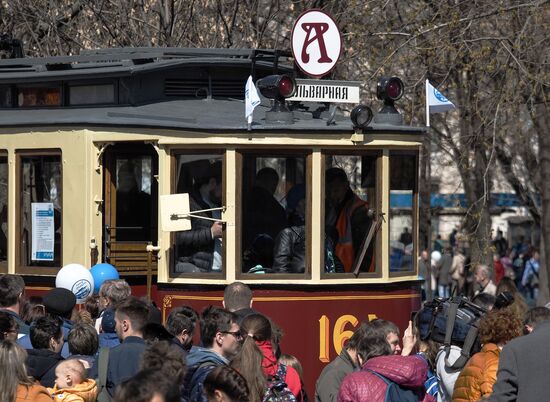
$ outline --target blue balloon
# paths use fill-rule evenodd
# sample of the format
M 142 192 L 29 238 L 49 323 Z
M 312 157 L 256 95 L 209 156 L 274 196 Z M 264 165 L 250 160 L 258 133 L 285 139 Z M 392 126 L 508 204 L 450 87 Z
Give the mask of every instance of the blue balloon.
M 98 293 L 101 286 L 106 280 L 110 280 L 119 279 L 119 274 L 115 267 L 110 264 L 106 263 L 98 263 L 91 268 L 90 272 L 94 280 L 94 293 Z

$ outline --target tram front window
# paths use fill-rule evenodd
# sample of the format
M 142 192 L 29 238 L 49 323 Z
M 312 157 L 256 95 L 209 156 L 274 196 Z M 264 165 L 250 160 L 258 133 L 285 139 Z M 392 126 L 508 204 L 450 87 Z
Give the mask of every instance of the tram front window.
M 222 198 L 223 191 L 222 184 L 222 155 L 205 155 L 180 155 L 176 157 L 177 167 L 176 193 L 189 193 L 190 210 L 195 216 L 191 217 L 191 230 L 176 232 L 175 237 L 175 273 L 221 273 L 223 269 L 223 231 L 224 227 L 221 221 L 217 221 L 221 216 Z
M 377 210 L 376 183 L 376 167 L 377 155 L 327 155 L 325 161 L 325 244 L 324 269 L 326 273 L 351 273 L 359 266 L 359 272 L 375 272 L 375 250 L 376 236 L 373 229 L 369 242 L 369 233 L 373 220 L 373 210 Z
M 61 266 L 62 222 L 62 182 L 61 159 L 60 155 L 30 155 L 21 157 L 20 170 L 21 183 L 20 200 L 20 225 L 21 247 L 20 251 L 21 265 L 26 266 Z
M 7 261 L 7 248 L 8 226 L 7 220 L 8 210 L 8 164 L 7 157 L 3 156 L 0 156 L 0 261 Z
M 413 211 L 416 210 L 416 155 L 400 153 L 399 151 L 392 151 L 390 154 L 390 214 L 389 218 L 390 238 L 390 272 L 412 271 L 414 268 L 414 260 L 416 255 L 413 234 L 416 233 Z
M 242 213 L 242 273 L 278 273 L 299 274 L 306 272 L 306 219 L 306 174 L 305 170 L 306 155 L 292 156 L 261 154 L 245 154 L 243 158 Z

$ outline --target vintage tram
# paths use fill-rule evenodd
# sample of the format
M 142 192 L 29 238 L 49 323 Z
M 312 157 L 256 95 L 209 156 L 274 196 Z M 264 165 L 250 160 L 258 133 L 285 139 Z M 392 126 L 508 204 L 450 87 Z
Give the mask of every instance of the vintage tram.
M 277 51 L 149 48 L 90 50 L 76 56 L 0 60 L 0 271 L 24 275 L 30 294 L 50 288 L 60 267 L 74 262 L 87 266 L 103 261 L 114 265 L 138 295 L 149 294 L 166 316 L 172 307 L 187 304 L 199 311 L 208 304 L 221 305 L 224 286 L 236 280 L 246 283 L 254 290 L 254 308 L 272 317 L 284 329 L 283 351 L 294 355 L 302 362 L 309 393 L 323 365 L 336 357 L 358 321 L 378 317 L 391 319 L 404 329 L 412 311 L 419 308 L 421 300 L 417 271 L 418 159 L 424 128 L 407 126 L 388 98 L 382 111 L 370 117 L 368 108 L 353 109 L 354 122 L 328 103 L 284 100 L 293 90 L 295 73 L 288 55 Z M 339 262 L 334 248 L 328 244 L 335 226 L 330 195 L 334 186 L 326 182 L 326 171 L 345 171 L 351 191 L 371 209 L 367 226 L 353 236 L 353 251 L 365 258 Z M 191 213 L 198 208 L 212 220 L 190 217 L 192 229 L 188 231 L 163 230 L 163 195 L 190 193 Z M 303 250 L 298 268 L 276 267 L 278 234 L 287 227 L 299 227 Z M 250 125 L 244 118 L 245 83 L 250 75 L 265 82 L 272 99 L 262 97 Z M 195 236 L 200 227 L 212 235 L 208 247 L 202 247 Z M 302 221 L 290 223 L 287 216 L 300 204 Z M 39 219 L 40 213 L 54 214 L 49 226 Z

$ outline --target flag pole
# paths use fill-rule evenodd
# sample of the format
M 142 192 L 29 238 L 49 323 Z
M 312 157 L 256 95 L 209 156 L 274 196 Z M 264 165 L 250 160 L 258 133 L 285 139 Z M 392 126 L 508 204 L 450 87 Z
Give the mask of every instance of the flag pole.
M 426 116 L 426 127 L 430 127 L 430 122 L 429 103 L 429 98 L 428 89 L 429 83 L 428 79 L 426 79 L 425 86 L 425 96 Z

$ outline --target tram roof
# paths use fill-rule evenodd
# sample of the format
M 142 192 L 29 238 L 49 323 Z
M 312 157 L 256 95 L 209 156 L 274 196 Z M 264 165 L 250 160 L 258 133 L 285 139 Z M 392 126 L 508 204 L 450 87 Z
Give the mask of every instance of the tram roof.
M 293 72 L 292 66 L 283 63 L 288 62 L 289 53 L 276 50 L 252 49 L 218 49 L 138 47 L 136 48 L 112 48 L 85 50 L 79 55 L 6 59 L 0 60 L 0 83 L 13 83 L 21 79 L 36 81 L 42 81 L 46 79 L 70 79 L 101 76 L 113 77 L 172 68 L 180 66 L 205 65 L 216 66 L 231 65 L 235 66 L 242 65 L 250 66 L 253 62 L 256 67 L 272 67 L 276 65 L 278 70 L 282 72 Z
M 293 73 L 294 69 L 290 63 L 290 53 L 274 50 L 248 49 L 135 48 L 110 48 L 83 51 L 80 55 L 37 58 L 0 59 L 0 85 L 63 82 L 102 78 L 120 78 L 138 80 L 143 77 L 149 87 L 142 90 L 142 84 L 136 85 L 130 89 L 129 101 L 123 104 L 51 107 L 11 108 L 0 109 L 1 126 L 42 126 L 73 125 L 150 127 L 210 131 L 242 131 L 247 129 L 244 113 L 244 97 L 211 95 L 203 99 L 184 97 L 169 97 L 161 91 L 146 98 L 152 87 L 164 87 L 163 79 L 181 68 L 202 71 L 202 67 L 221 68 L 216 79 L 220 80 L 229 66 L 236 75 L 230 85 L 237 86 L 244 95 L 245 77 L 253 71 L 260 76 L 275 73 Z M 336 110 L 331 120 L 327 105 L 301 102 L 292 104 L 294 118 L 292 123 L 272 123 L 265 121 L 266 112 L 271 108 L 269 99 L 262 98 L 262 103 L 255 110 L 251 130 L 278 131 L 353 132 L 354 128 L 349 117 Z M 371 123 L 366 131 L 418 134 L 423 133 L 424 127 Z M 193 75 L 188 81 L 197 80 Z
M 96 126 L 127 126 L 158 127 L 176 129 L 219 131 L 242 131 L 247 129 L 244 113 L 244 101 L 238 99 L 179 100 L 134 106 L 79 108 L 6 109 L 0 110 L 0 119 L 2 126 L 80 125 L 84 124 Z M 314 118 L 312 111 L 294 110 L 294 124 L 270 123 L 265 121 L 265 113 L 271 108 L 265 101 L 254 110 L 254 119 L 251 127 L 252 131 L 258 130 L 277 131 L 281 130 L 290 131 L 340 132 L 353 132 L 353 126 L 348 116 L 336 115 L 334 121 L 328 126 L 328 117 Z M 399 125 L 375 124 L 371 123 L 366 132 L 400 132 L 412 134 L 421 134 L 425 128 Z

